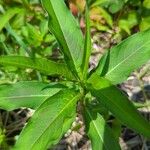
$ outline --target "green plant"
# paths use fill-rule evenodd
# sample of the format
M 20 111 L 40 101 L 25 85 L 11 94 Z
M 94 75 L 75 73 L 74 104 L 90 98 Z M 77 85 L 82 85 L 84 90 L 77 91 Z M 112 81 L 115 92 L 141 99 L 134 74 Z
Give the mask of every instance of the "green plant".
M 84 117 L 86 131 L 92 143 L 93 150 L 109 149 L 112 150 L 119 150 L 120 148 L 118 141 L 119 136 L 118 131 L 113 130 L 107 122 L 110 115 L 112 115 L 125 125 L 148 138 L 150 138 L 150 125 L 137 111 L 133 104 L 128 99 L 115 85 L 122 82 L 127 79 L 131 72 L 147 62 L 150 58 L 150 30 L 138 33 L 130 37 L 106 52 L 98 64 L 97 68 L 88 73 L 89 58 L 91 53 L 91 46 L 90 27 L 88 9 L 86 7 L 86 34 L 84 38 L 79 26 L 63 1 L 57 0 L 42 0 L 43 6 L 47 12 L 49 17 L 49 28 L 56 38 L 58 42 L 65 61 L 60 63 L 45 59 L 20 56 L 0 56 L 0 64 L 4 66 L 10 65 L 25 68 L 30 68 L 38 70 L 47 75 L 54 76 L 60 76 L 59 81 L 52 83 L 32 82 L 20 82 L 10 85 L 9 84 L 0 86 L 0 108 L 8 110 L 12 110 L 21 107 L 28 107 L 36 110 L 35 112 L 21 133 L 13 149 L 16 150 L 43 150 L 56 144 L 70 127 L 76 116 L 76 111 L 77 103 L 80 103 L 80 112 Z
M 137 29 L 141 31 L 143 31 L 149 28 L 150 26 L 150 16 L 149 18 L 150 10 L 150 1 L 148 0 L 142 0 L 144 1 L 138 0 L 113 0 L 115 1 L 109 0 L 88 0 L 89 8 L 90 6 L 91 21 L 91 25 L 101 31 L 105 31 L 107 32 L 115 27 L 118 27 L 118 31 L 121 37 L 124 37 L 124 33 L 126 36 L 126 34 L 130 35 L 136 31 Z

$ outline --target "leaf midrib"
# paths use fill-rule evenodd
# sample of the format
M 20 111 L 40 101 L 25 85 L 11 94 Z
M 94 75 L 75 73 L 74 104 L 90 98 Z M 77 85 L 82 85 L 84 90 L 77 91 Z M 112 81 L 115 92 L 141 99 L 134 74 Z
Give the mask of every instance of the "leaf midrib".
M 113 105 L 115 105 L 118 109 L 119 107 L 119 111 L 120 110 L 124 113 L 122 114 L 126 114 L 126 111 L 123 110 L 122 107 L 121 107 L 115 103 L 112 101 L 114 100 L 112 100 L 101 92 L 99 91 L 101 94 L 102 95 L 107 98 L 107 99 L 113 103 Z M 138 122 L 136 120 L 130 116 L 128 116 L 132 121 L 134 119 L 134 122 Z M 125 122 L 125 124 L 126 124 L 126 123 Z M 138 124 L 139 123 L 137 123 L 137 124 Z M 141 128 L 141 125 L 140 126 Z M 132 126 L 132 128 L 133 128 L 133 127 Z M 142 129 L 143 131 L 143 128 Z
M 99 131 L 97 126 L 95 122 L 94 120 L 93 122 L 93 119 L 89 111 L 87 109 L 87 112 L 92 121 L 92 123 L 93 123 L 98 134 L 106 150 L 107 150 L 107 148 L 105 144 L 103 143 L 105 143 L 101 135 L 100 133 L 99 135 Z
M 33 65 L 35 66 L 33 66 L 29 64 L 26 65 L 21 63 L 21 66 L 19 63 L 15 62 L 12 63 L 7 61 L 2 61 L 0 60 L 1 63 L 3 64 L 7 64 L 13 66 L 13 65 L 17 65 L 18 66 L 19 65 L 21 67 L 28 68 L 29 67 L 30 68 L 39 70 L 44 72 L 48 74 L 54 74 L 50 72 L 49 73 L 49 69 L 44 69 L 40 67 L 38 67 L 36 63 Z M 56 74 L 58 73 L 57 71 Z M 57 65 L 56 63 L 55 65 Z M 19 57 L 18 56 L 18 58 L 19 58 Z M 60 65 L 61 65 L 61 64 L 60 63 Z M 54 72 L 54 71 L 53 70 L 53 72 Z M 62 73 L 63 73 L 63 72 L 62 71 Z
M 148 44 L 150 43 L 150 41 L 148 42 L 145 44 L 144 44 L 135 51 L 130 55 L 127 57 L 113 68 L 109 71 L 108 72 L 106 75 L 106 78 L 110 73 L 111 75 L 111 71 L 112 73 L 118 66 L 122 65 L 125 61 L 131 57 L 142 48 Z
M 1 98 L 4 99 L 16 99 L 23 98 L 27 98 L 40 97 L 47 97 L 51 95 L 30 95 L 28 96 L 12 96 L 4 97 L 0 97 L 1 100 Z
M 66 108 L 67 110 L 67 106 L 68 108 L 70 104 L 76 99 L 78 98 L 76 97 L 80 97 L 80 94 L 76 95 L 78 96 L 73 97 L 73 98 L 69 103 L 68 102 L 66 106 L 65 104 L 65 107 L 59 112 L 57 116 L 55 116 L 55 118 L 51 121 L 50 125 L 49 123 L 48 125 L 40 136 L 35 139 L 38 139 L 33 141 L 36 141 L 32 144 L 30 149 L 32 149 L 34 146 L 43 135 L 51 125 L 51 124 L 57 120 L 58 117 L 59 119 L 59 116 L 63 113 Z
M 70 48 L 69 47 L 66 39 L 64 35 L 64 33 L 61 26 L 56 14 L 54 10 L 55 10 L 54 7 L 50 1 L 49 5 L 50 4 L 54 13 L 56 21 L 57 21 L 61 32 L 62 32 L 62 35 L 65 40 L 65 42 L 67 46 L 69 54 L 73 61 L 72 60 L 73 66 L 75 66 L 76 69 L 77 69 L 75 64 L 74 61 L 74 60 L 70 52 Z M 53 28 L 54 32 L 56 32 L 52 26 L 50 27 Z M 77 71 L 77 70 L 76 70 L 76 71 Z

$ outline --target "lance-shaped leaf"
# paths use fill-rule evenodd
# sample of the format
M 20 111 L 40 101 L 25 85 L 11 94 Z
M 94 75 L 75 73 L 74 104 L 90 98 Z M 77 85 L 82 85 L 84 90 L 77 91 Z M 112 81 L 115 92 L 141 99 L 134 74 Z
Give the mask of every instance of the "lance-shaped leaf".
M 150 124 L 138 113 L 136 109 L 133 105 L 124 94 L 120 91 L 106 79 L 102 78 L 95 74 L 93 74 L 89 80 L 89 87 L 92 94 L 96 97 L 98 101 L 102 104 L 119 120 L 124 124 L 138 132 L 144 135 L 149 138 L 150 138 Z
M 26 150 L 28 147 L 28 150 L 43 150 L 48 148 L 55 144 L 60 140 L 62 136 L 70 127 L 75 118 L 76 114 L 76 104 L 79 99 L 81 95 L 73 90 L 65 90 L 59 92 L 53 96 L 47 99 L 35 112 L 30 120 L 21 133 L 17 142 L 14 148 L 14 150 Z
M 87 75 L 89 64 L 89 60 L 91 52 L 91 37 L 90 33 L 91 35 L 90 28 L 90 20 L 88 6 L 86 6 L 86 11 L 85 15 L 86 19 L 86 31 L 84 45 L 84 55 L 82 64 L 83 76 L 85 79 L 87 76 Z
M 10 9 L 4 13 L 4 14 L 0 16 L 0 32 L 2 30 L 9 21 L 13 16 L 23 10 L 19 9 L 20 8 L 12 8 Z
M 62 0 L 42 0 L 43 6 L 46 10 L 49 16 L 49 27 L 50 31 L 54 34 L 58 42 L 63 53 L 67 64 L 72 72 L 74 72 L 77 76 L 77 72 L 79 74 L 81 74 L 81 69 L 83 54 L 83 49 L 84 45 L 82 31 L 81 33 L 80 27 L 77 23 L 75 19 L 69 10 L 66 6 L 64 1 Z
M 3 109 L 9 111 L 22 107 L 26 107 L 30 108 L 35 109 L 41 104 L 49 97 L 55 94 L 61 90 L 62 88 L 63 87 L 58 88 L 60 87 L 53 86 L 52 84 L 43 83 L 41 82 L 37 82 L 31 81 L 33 82 L 28 81 L 26 82 L 19 82 L 14 84 L 10 84 L 0 85 L 0 109 Z M 47 86 L 51 86 L 50 85 L 55 88 L 46 88 Z
M 122 42 L 118 45 L 114 47 L 104 55 L 100 61 L 98 66 L 96 70 L 96 73 L 101 76 L 105 76 L 108 79 L 114 84 L 120 83 L 125 80 L 127 79 L 131 72 L 138 68 L 149 60 L 150 60 L 150 29 L 143 32 L 138 33 L 128 38 Z
M 111 129 L 107 124 L 101 115 L 98 113 L 91 112 L 91 110 L 90 109 L 86 107 L 84 111 L 85 121 L 87 133 L 91 141 L 92 146 L 92 150 L 120 150 L 120 147 L 117 140 L 114 135 Z
M 56 76 L 60 75 L 70 79 L 74 77 L 73 76 L 72 73 L 68 70 L 66 65 L 62 63 L 58 63 L 53 61 L 42 58 L 33 58 L 33 59 L 28 57 L 20 56 L 0 56 L 0 65 L 2 65 L 7 66 L 5 65 L 15 66 L 21 68 L 30 68 L 38 70 L 43 73 L 47 75 L 58 75 Z

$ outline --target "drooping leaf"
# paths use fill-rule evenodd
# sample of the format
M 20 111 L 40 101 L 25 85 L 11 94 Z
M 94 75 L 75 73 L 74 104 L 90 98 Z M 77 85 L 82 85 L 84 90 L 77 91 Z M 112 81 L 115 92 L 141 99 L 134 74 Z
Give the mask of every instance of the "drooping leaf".
M 88 70 L 89 64 L 89 60 L 91 52 L 91 37 L 90 33 L 91 35 L 90 28 L 90 24 L 89 11 L 87 5 L 86 7 L 86 15 L 85 13 L 86 19 L 86 32 L 84 46 L 84 55 L 82 65 L 83 73 L 83 77 L 86 78 Z
M 91 141 L 92 146 L 92 150 L 120 150 L 120 147 L 117 140 L 113 134 L 112 130 L 111 129 L 107 124 L 103 118 L 99 113 L 92 113 L 90 109 L 86 107 L 84 112 L 85 120 L 86 127 L 87 133 Z
M 50 147 L 58 142 L 64 133 L 70 128 L 71 124 L 74 120 L 76 115 L 76 104 L 80 97 L 80 94 L 72 90 L 63 90 L 65 91 L 61 91 L 53 96 L 49 98 L 37 109 L 32 117 L 24 129 L 21 133 L 17 142 L 13 150 L 26 150 L 27 146 L 29 150 L 43 150 L 47 148 L 48 146 Z
M 49 16 L 49 27 L 50 31 L 54 34 L 57 40 L 64 55 L 65 59 L 66 62 L 72 72 L 78 76 L 78 75 L 81 76 L 81 68 L 83 56 L 83 51 L 84 45 L 83 40 L 83 36 L 79 26 L 69 10 L 66 6 L 63 0 L 42 0 L 43 5 L 47 12 Z
M 7 11 L 2 15 L 0 17 L 0 32 L 2 30 L 9 21 L 13 16 L 21 11 L 21 9 L 17 8 L 10 8 L 12 9 L 8 9 L 8 11 Z
M 14 84 L 4 84 L 0 85 L 0 109 L 3 109 L 9 111 L 20 108 L 21 107 L 26 107 L 34 109 L 38 107 L 41 104 L 49 97 L 55 94 L 61 90 L 63 88 L 61 87 L 57 87 L 57 89 L 54 85 L 54 88 L 46 88 L 46 87 L 51 85 L 49 84 L 40 82 L 36 82 L 32 81 L 33 82 L 27 81 L 23 82 L 19 82 Z
M 133 105 L 124 94 L 120 91 L 106 79 L 102 78 L 95 74 L 93 74 L 89 80 L 89 85 L 91 93 L 96 97 L 98 101 L 102 104 L 119 120 L 124 124 L 138 132 L 144 135 L 149 138 L 150 138 L 150 124 L 138 113 L 136 109 Z
M 98 75 L 103 76 L 109 80 L 114 84 L 120 83 L 127 79 L 131 72 L 138 68 L 149 60 L 150 60 L 150 30 L 146 30 L 146 31 L 138 33 L 128 38 L 119 44 L 120 45 L 115 46 L 103 56 L 99 63 L 98 68 L 97 66 L 96 72 Z
M 73 76 L 69 70 L 68 70 L 66 65 L 62 63 L 57 63 L 53 61 L 42 58 L 33 58 L 33 59 L 28 57 L 20 56 L 0 56 L 0 65 L 5 65 L 3 66 L 7 65 L 14 66 L 22 68 L 29 68 L 36 69 L 47 75 L 60 75 L 66 77 L 70 79 L 74 77 Z

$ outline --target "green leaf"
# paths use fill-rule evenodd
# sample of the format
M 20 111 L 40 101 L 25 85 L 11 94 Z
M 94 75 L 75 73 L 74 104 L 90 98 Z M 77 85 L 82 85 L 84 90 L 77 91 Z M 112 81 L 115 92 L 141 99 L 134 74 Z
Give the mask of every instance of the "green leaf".
M 127 33 L 129 34 L 127 35 L 131 35 L 131 33 L 129 23 L 127 19 L 120 19 L 119 22 L 119 28 L 123 30 Z
M 127 15 L 128 16 L 126 16 L 119 20 L 119 26 L 122 30 L 126 31 L 130 36 L 131 33 L 130 28 L 131 30 L 134 26 L 138 25 L 139 21 L 138 23 L 138 19 L 137 12 L 132 10 L 133 11 L 129 11 Z
M 108 5 L 109 9 L 109 10 L 111 13 L 115 13 L 122 9 L 124 5 L 124 0 L 112 0 L 114 1 L 110 0 L 109 1 Z
M 21 11 L 21 9 L 17 8 L 10 8 L 12 9 L 8 9 L 8 11 L 7 11 L 2 15 L 0 17 L 0 32 L 2 30 L 9 21 L 13 16 Z
M 150 9 L 150 1 L 148 0 L 144 0 L 143 4 L 144 8 Z
M 43 5 L 47 12 L 48 12 L 49 18 L 49 27 L 50 31 L 54 34 L 57 40 L 64 55 L 65 59 L 66 62 L 69 67 L 70 70 L 76 75 L 81 77 L 81 68 L 83 56 L 83 51 L 84 47 L 83 36 L 79 26 L 69 10 L 67 8 L 64 1 L 62 0 L 42 0 Z
M 55 144 L 60 140 L 62 136 L 70 127 L 76 116 L 76 104 L 80 97 L 80 94 L 72 90 L 63 90 L 65 91 L 61 91 L 53 96 L 49 98 L 37 109 L 32 117 L 24 129 L 21 133 L 17 142 L 13 150 L 25 150 L 28 146 L 28 150 L 43 150 L 54 145 Z
M 98 7 L 97 10 L 99 10 L 99 15 L 103 17 L 108 25 L 112 28 L 113 28 L 113 20 L 111 15 L 104 9 L 100 7 Z M 105 25 L 104 24 L 104 26 L 105 26 Z
M 113 85 L 106 79 L 102 78 L 95 74 L 93 74 L 89 80 L 89 82 L 88 80 L 90 90 L 93 96 L 95 96 L 99 102 L 105 106 L 114 116 L 124 124 L 138 132 L 144 135 L 149 138 L 150 138 L 150 124 L 138 113 L 136 109 L 133 105 L 123 93 L 121 92 Z
M 31 56 L 32 56 L 31 52 L 28 47 L 27 45 L 18 34 L 14 31 L 10 25 L 11 24 L 7 24 L 6 27 L 7 32 L 13 37 L 14 37 L 14 38 L 18 44 L 19 46 L 20 44 L 20 48 L 21 47 L 26 51 L 24 52 L 28 52 L 26 53 L 30 55 Z
M 90 14 L 91 18 L 93 17 L 96 19 L 92 20 L 91 19 L 91 24 L 92 26 L 97 28 L 98 30 L 105 31 L 109 30 L 109 26 L 110 27 L 112 28 L 113 24 L 113 21 L 111 16 L 106 10 L 101 7 L 95 7 L 90 10 Z M 107 22 L 104 24 L 98 20 L 103 19 Z M 107 24 L 109 25 L 106 25 Z
M 116 138 L 120 137 L 121 135 L 122 128 L 122 124 L 121 123 L 118 119 L 114 118 L 112 121 L 111 128 Z
M 28 35 L 27 42 L 28 40 L 29 44 L 35 46 L 33 47 L 37 47 L 41 46 L 41 43 L 43 40 L 42 34 L 40 33 L 39 29 L 36 28 L 32 25 L 28 23 L 27 22 Z
M 87 133 L 91 141 L 92 146 L 92 150 L 120 150 L 120 147 L 117 140 L 113 134 L 112 130 L 111 129 L 107 124 L 103 118 L 99 113 L 95 113 L 91 112 L 91 110 L 86 107 L 84 112 L 86 128 L 87 129 Z
M 109 10 L 111 13 L 115 13 L 119 11 L 121 8 L 122 10 L 122 8 L 124 4 L 124 0 L 112 0 L 114 1 L 110 0 L 97 0 L 93 3 L 95 4 L 92 4 L 92 7 L 99 6 L 97 5 L 103 6 L 107 8 L 109 8 Z
M 146 31 L 138 33 L 128 38 L 119 44 L 120 45 L 115 46 L 103 56 L 99 63 L 98 68 L 97 66 L 96 72 L 98 75 L 103 76 L 109 80 L 114 84 L 117 84 L 122 82 L 127 79 L 127 78 L 130 74 L 132 72 L 136 69 L 137 69 L 142 65 L 147 62 L 150 58 L 150 30 L 146 30 Z
M 93 1 L 93 5 L 92 3 L 91 7 L 96 7 L 100 5 L 100 6 L 108 3 L 110 1 L 108 0 L 96 0 L 94 3 L 94 0 Z
M 86 33 L 85 37 L 84 50 L 84 55 L 82 64 L 83 72 L 83 77 L 86 78 L 87 76 L 87 74 L 89 66 L 89 60 L 91 52 L 91 37 L 90 33 L 91 35 L 90 28 L 90 20 L 88 7 L 86 5 L 86 15 L 85 13 L 86 17 Z
M 50 85 L 46 83 L 38 82 L 33 82 L 35 81 L 29 82 L 31 81 L 27 82 L 27 81 L 25 82 L 20 82 L 13 84 L 0 85 L 0 109 L 3 109 L 9 111 L 20 108 L 21 107 L 28 107 L 34 109 L 35 109 L 49 97 L 55 94 L 61 90 L 62 89 L 57 87 L 51 88 L 46 88 L 46 87 L 51 85 L 52 87 L 51 83 Z
M 43 38 L 48 32 L 48 20 L 44 19 L 43 19 L 40 24 L 40 31 L 42 35 Z
M 18 29 L 19 30 L 24 26 L 26 21 L 25 22 L 26 18 L 25 15 L 26 17 L 26 13 L 28 13 L 27 10 L 23 9 L 21 10 L 23 11 L 21 11 L 14 16 L 10 23 L 13 29 L 16 30 Z
M 68 78 L 71 79 L 73 78 L 73 76 L 69 70 L 68 70 L 66 65 L 62 63 L 57 63 L 53 61 L 41 58 L 33 58 L 33 59 L 28 57 L 20 56 L 0 56 L 0 65 L 4 65 L 5 66 L 7 65 L 14 66 L 22 68 L 30 68 L 38 70 L 47 75 L 60 75 Z
M 141 31 L 142 31 L 146 30 L 150 28 L 150 16 L 146 16 L 148 17 L 143 17 L 139 26 Z

